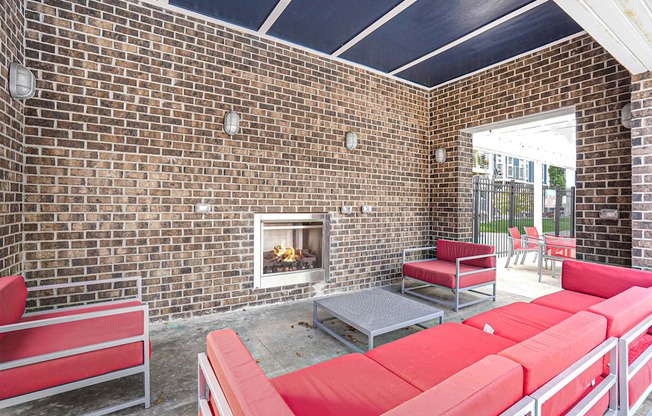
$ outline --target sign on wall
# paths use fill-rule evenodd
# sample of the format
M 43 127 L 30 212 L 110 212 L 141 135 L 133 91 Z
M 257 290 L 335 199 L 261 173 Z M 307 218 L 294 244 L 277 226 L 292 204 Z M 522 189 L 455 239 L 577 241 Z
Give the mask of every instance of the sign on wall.
M 544 208 L 555 208 L 556 204 L 556 190 L 554 189 L 547 189 L 549 190 L 545 190 L 545 193 Z

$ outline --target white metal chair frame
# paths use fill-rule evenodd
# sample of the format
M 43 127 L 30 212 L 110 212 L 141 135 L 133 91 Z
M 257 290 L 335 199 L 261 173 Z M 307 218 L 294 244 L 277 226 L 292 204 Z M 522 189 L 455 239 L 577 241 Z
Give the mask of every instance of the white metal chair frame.
M 212 414 L 208 401 L 212 397 L 217 407 L 218 414 L 221 416 L 233 416 L 233 412 L 229 405 L 224 392 L 221 387 L 205 353 L 200 353 L 198 356 L 198 393 L 199 415 L 206 416 L 211 416 Z
M 542 279 L 542 272 L 544 261 L 547 269 L 548 260 L 551 260 L 552 276 L 554 279 L 556 276 L 556 261 L 562 262 L 566 260 L 572 260 L 571 258 L 567 257 L 556 256 L 547 254 L 549 247 L 554 248 L 568 249 L 572 247 L 563 245 L 549 244 L 544 239 L 539 245 L 538 252 L 539 260 L 538 265 L 539 281 L 543 280 Z
M 0 363 L 0 371 L 6 370 L 61 358 L 138 342 L 143 342 L 143 364 L 80 380 L 25 394 L 18 396 L 0 400 L 0 409 L 6 408 L 38 399 L 128 376 L 143 373 L 144 396 L 125 402 L 100 409 L 87 414 L 87 416 L 100 416 L 137 405 L 143 404 L 146 408 L 150 408 L 149 339 L 149 319 L 148 306 L 146 305 L 132 306 L 51 318 L 0 326 L 0 333 L 6 333 L 26 329 L 115 315 L 131 313 L 139 311 L 143 311 L 143 334 L 133 337 L 123 338 L 101 343 L 74 348 L 12 361 Z M 50 314 L 98 306 L 120 304 L 137 300 L 142 302 L 142 279 L 138 276 L 121 278 L 29 287 L 27 292 L 93 285 L 109 284 L 121 282 L 136 281 L 137 289 L 137 298 L 124 299 L 108 302 L 95 303 L 72 307 L 53 309 L 24 314 L 24 317 Z
M 454 288 L 423 281 L 403 274 L 401 285 L 401 294 L 407 293 L 421 298 L 454 308 L 455 312 L 458 312 L 460 308 L 490 300 L 495 301 L 496 297 L 496 288 L 497 276 L 492 281 L 462 288 L 460 288 L 460 278 L 464 276 L 493 270 L 496 271 L 496 265 L 491 268 L 484 268 L 467 272 L 460 273 L 460 264 L 462 261 L 493 257 L 497 264 L 497 253 L 456 258 L 456 282 Z M 453 291 L 455 295 L 455 302 L 450 302 L 424 295 L 414 291 L 427 287 L 438 287 Z M 436 245 L 432 247 L 416 248 L 403 250 L 403 264 L 437 260 L 436 258 L 406 262 L 406 258 L 408 253 L 431 250 L 436 250 Z M 461 304 L 459 302 L 459 294 L 464 291 L 469 291 L 483 296 L 483 298 Z M 409 279 L 421 283 L 421 286 L 405 288 L 405 279 Z M 493 285 L 493 294 L 489 294 L 475 290 L 478 288 Z
M 604 416 L 617 416 L 618 406 L 618 339 L 613 336 L 599 345 L 575 363 L 530 395 L 535 401 L 535 412 L 533 416 L 538 416 L 542 414 L 542 406 L 546 402 L 577 377 L 595 363 L 603 359 L 604 355 L 608 353 L 610 358 L 609 373 L 593 390 L 571 409 L 567 411 L 566 415 L 582 415 L 586 413 L 609 391 L 609 406 Z
M 652 391 L 652 384 L 647 388 L 636 402 L 630 406 L 629 399 L 629 383 L 634 376 L 641 370 L 652 357 L 652 346 L 648 347 L 630 366 L 628 359 L 629 347 L 634 340 L 647 331 L 652 324 L 652 316 L 649 316 L 643 321 L 620 338 L 619 339 L 619 385 L 620 407 L 619 416 L 634 415 Z

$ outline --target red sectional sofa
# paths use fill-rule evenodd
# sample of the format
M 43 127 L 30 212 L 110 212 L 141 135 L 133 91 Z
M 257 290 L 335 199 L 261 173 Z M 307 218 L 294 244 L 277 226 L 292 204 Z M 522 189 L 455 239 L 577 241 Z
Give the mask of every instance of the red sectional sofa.
M 378 347 L 364 354 L 349 354 L 272 379 L 266 377 L 233 330 L 212 331 L 207 340 L 207 353 L 199 356 L 199 395 L 200 413 L 204 415 L 302 415 L 321 416 L 350 415 L 406 415 L 564 415 L 568 413 L 594 415 L 632 415 L 652 388 L 652 344 L 648 329 L 652 322 L 652 273 L 575 261 L 565 261 L 562 272 L 563 291 L 526 303 L 515 303 L 474 316 L 461 323 L 445 323 Z
M 452 307 L 457 311 L 462 307 L 469 306 L 487 300 L 496 300 L 496 256 L 494 246 L 446 240 L 438 240 L 435 246 L 431 247 L 403 250 L 403 277 L 401 285 L 401 293 L 406 293 Z M 450 302 L 427 296 L 417 292 L 416 290 L 430 286 L 452 289 L 456 301 Z M 410 261 L 406 261 L 409 253 L 435 250 L 437 257 L 433 259 Z M 481 295 L 479 299 L 460 304 L 459 296 L 462 291 L 469 291 Z M 491 295 L 475 290 L 485 286 L 493 286 L 493 291 Z M 405 284 L 407 279 L 424 284 L 420 286 L 407 288 Z
M 0 409 L 48 396 L 134 374 L 143 373 L 145 395 L 140 398 L 101 409 L 93 413 L 99 415 L 140 404 L 149 407 L 149 362 L 148 307 L 140 301 L 140 278 L 126 278 L 27 288 L 22 276 L 0 277 Z M 94 305 L 58 309 L 24 314 L 28 292 L 34 290 L 55 291 L 65 287 L 99 284 L 105 285 L 120 284 L 137 279 L 138 295 L 136 300 L 115 301 Z

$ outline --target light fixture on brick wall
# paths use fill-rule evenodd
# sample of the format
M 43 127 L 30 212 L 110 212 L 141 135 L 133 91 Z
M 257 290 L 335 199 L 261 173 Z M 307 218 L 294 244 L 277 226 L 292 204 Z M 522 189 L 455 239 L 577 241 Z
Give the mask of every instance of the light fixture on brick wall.
M 240 126 L 240 117 L 235 111 L 231 110 L 225 114 L 224 121 L 224 130 L 229 136 L 233 136 L 238 133 Z
M 627 103 L 621 110 L 620 115 L 621 113 L 621 122 L 624 127 L 628 129 L 631 129 L 631 122 L 632 118 L 631 103 Z
M 29 69 L 18 63 L 11 63 L 9 69 L 9 91 L 12 98 L 17 99 L 28 99 L 33 97 L 35 93 L 35 77 Z
M 437 163 L 442 163 L 446 162 L 447 154 L 446 149 L 442 147 L 443 148 L 440 148 L 436 149 L 435 154 L 435 159 Z
M 356 133 L 352 131 L 350 131 L 346 133 L 345 138 L 345 145 L 346 147 L 349 151 L 353 151 L 357 146 L 358 142 L 358 138 Z

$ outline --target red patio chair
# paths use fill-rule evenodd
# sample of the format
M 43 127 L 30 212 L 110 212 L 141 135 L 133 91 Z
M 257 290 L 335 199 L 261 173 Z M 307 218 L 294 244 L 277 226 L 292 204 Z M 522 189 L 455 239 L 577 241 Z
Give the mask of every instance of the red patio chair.
M 138 405 L 150 408 L 149 364 L 150 354 L 148 305 L 142 302 L 142 286 L 140 277 L 129 277 L 27 287 L 22 276 L 8 276 L 0 278 L 0 414 L 5 414 L 3 409 L 34 400 L 136 374 L 143 374 L 144 395 L 132 400 L 102 408 L 88 414 L 99 416 Z M 114 288 L 124 287 L 131 281 L 135 281 L 137 293 L 134 298 L 25 313 L 26 301 L 29 291 L 53 291 L 68 290 L 93 285 L 102 285 Z
M 539 249 L 537 244 L 533 249 L 528 241 L 529 240 L 522 239 L 518 228 L 514 227 L 508 229 L 509 233 L 509 251 L 505 268 L 509 268 L 511 259 L 516 253 L 516 258 L 514 264 L 517 264 L 519 259 L 519 255 L 523 255 L 521 262 L 523 265 L 525 258 L 526 254 L 530 252 L 538 253 Z M 536 256 L 535 259 L 536 262 Z
M 539 244 L 543 241 L 538 232 L 537 227 L 524 227 L 526 234 L 526 239 L 528 243 L 528 247 L 537 250 L 536 254 L 533 262 L 536 262 L 539 255 L 538 248 L 539 250 Z
M 539 281 L 541 281 L 542 275 L 542 263 L 551 260 L 552 264 L 552 274 L 553 278 L 556 277 L 555 262 L 562 262 L 567 259 L 576 259 L 576 238 L 572 237 L 566 237 L 550 235 L 546 235 L 544 240 L 541 244 L 540 256 L 539 261 Z

